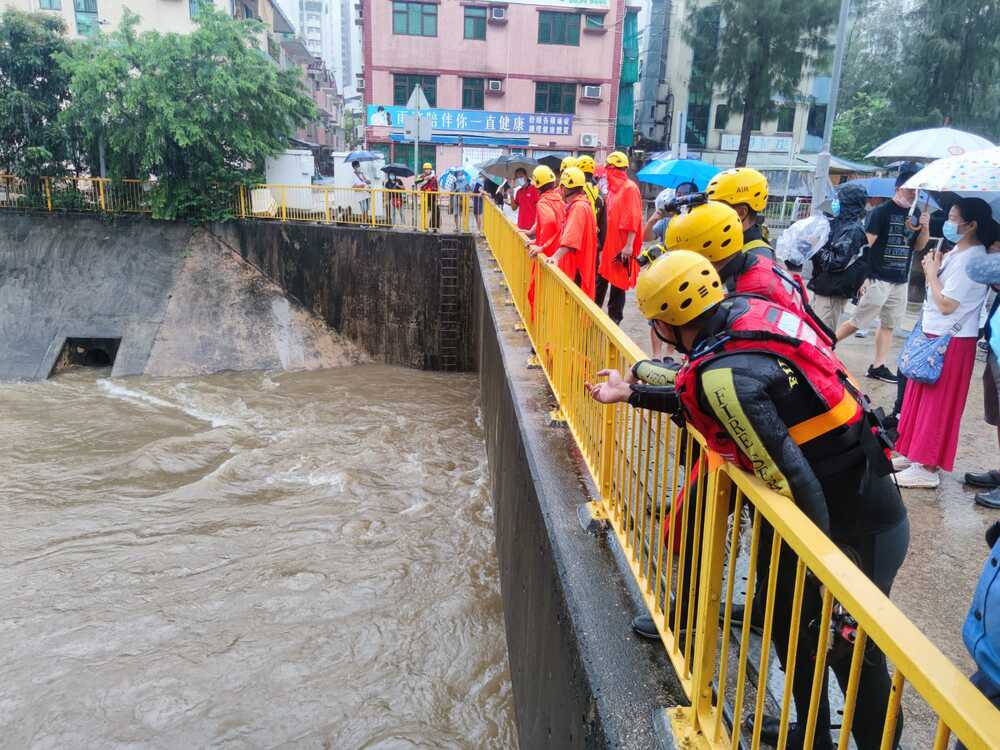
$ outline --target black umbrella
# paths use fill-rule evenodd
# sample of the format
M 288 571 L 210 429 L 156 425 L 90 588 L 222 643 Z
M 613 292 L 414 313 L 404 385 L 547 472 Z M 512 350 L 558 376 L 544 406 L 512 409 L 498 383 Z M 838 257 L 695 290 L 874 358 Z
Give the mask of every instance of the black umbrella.
M 561 164 L 564 157 L 552 155 L 547 155 L 538 160 L 540 164 L 547 166 L 555 172 L 558 173 L 560 170 Z
M 537 161 L 529 157 L 510 155 L 504 155 L 476 165 L 481 171 L 493 177 L 503 180 L 513 180 L 518 169 L 522 169 L 530 173 L 533 168 L 538 165 Z
M 414 173 L 412 169 L 404 165 L 396 163 L 391 163 L 382 167 L 380 170 L 390 175 L 394 175 L 402 177 L 410 177 L 414 175 Z

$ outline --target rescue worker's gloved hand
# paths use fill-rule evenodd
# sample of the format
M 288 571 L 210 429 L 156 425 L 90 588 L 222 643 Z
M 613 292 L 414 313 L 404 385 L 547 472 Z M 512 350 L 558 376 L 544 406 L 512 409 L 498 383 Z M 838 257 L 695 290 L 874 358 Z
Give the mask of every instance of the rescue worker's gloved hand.
M 673 386 L 657 386 L 641 384 L 630 385 L 630 394 L 627 401 L 633 407 L 650 409 L 654 411 L 666 413 L 673 416 L 682 414 L 681 402 Z
M 632 367 L 632 375 L 637 380 L 653 386 L 673 386 L 680 365 L 671 361 L 671 364 L 649 360 L 641 360 Z

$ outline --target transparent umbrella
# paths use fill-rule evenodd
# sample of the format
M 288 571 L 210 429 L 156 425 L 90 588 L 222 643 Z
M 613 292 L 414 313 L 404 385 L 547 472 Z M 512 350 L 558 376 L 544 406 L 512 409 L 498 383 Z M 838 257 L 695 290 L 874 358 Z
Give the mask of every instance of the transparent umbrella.
M 962 155 L 971 152 L 990 148 L 995 145 L 986 139 L 974 134 L 948 127 L 942 127 L 909 132 L 899 135 L 882 144 L 868 154 L 866 158 L 897 159 L 917 159 L 930 160 Z

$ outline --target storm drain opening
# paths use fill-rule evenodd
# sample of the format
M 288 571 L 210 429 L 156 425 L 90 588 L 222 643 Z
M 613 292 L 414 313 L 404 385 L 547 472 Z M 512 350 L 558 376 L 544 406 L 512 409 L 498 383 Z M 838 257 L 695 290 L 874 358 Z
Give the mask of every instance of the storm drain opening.
M 121 338 L 67 338 L 52 370 L 52 375 L 64 370 L 78 367 L 109 368 L 113 366 L 121 342 Z

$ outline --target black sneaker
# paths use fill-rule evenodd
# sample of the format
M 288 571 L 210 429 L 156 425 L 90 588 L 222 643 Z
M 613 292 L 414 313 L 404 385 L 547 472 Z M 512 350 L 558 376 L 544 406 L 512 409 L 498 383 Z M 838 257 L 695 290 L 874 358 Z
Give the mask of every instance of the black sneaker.
M 975 503 L 983 507 L 994 509 L 1000 509 L 1000 487 L 987 492 L 981 493 L 976 493 L 974 499 Z
M 745 604 L 734 603 L 731 608 L 731 627 L 741 629 L 745 618 Z M 756 605 L 751 608 L 751 629 L 759 634 L 763 634 L 764 620 L 764 615 Z M 719 622 L 724 623 L 725 610 L 723 606 L 720 610 Z
M 884 365 L 879 366 L 877 368 L 872 365 L 868 368 L 867 375 L 868 378 L 875 379 L 884 382 L 895 384 L 898 382 L 898 376 L 895 374 Z

